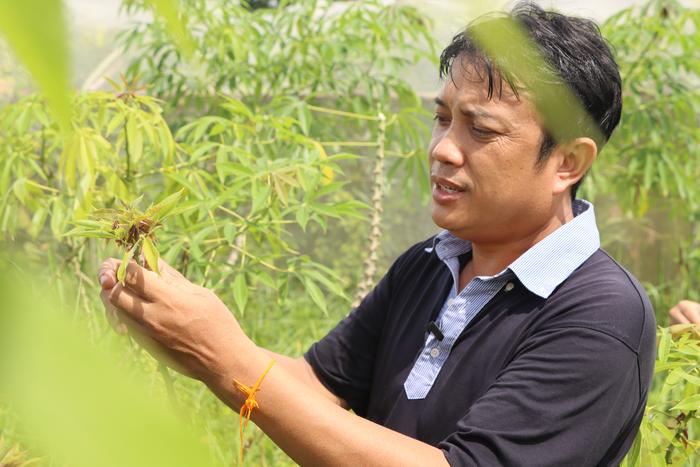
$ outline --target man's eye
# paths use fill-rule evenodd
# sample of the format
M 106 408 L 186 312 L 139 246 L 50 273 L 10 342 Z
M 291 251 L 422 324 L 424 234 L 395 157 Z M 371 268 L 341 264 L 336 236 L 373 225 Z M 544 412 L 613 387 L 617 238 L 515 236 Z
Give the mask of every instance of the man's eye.
M 473 133 L 479 136 L 493 136 L 497 134 L 495 131 L 483 128 L 472 126 L 472 129 Z
M 433 119 L 434 121 L 438 122 L 439 125 L 443 126 L 449 124 L 449 119 L 439 114 L 434 114 Z

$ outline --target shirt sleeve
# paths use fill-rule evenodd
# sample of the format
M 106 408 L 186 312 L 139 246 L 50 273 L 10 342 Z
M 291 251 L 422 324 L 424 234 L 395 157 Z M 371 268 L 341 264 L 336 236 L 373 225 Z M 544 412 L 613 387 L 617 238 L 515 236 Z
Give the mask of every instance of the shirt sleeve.
M 335 395 L 345 401 L 356 414 L 364 417 L 366 413 L 370 389 L 372 384 L 374 364 L 378 344 L 389 308 L 395 264 L 372 291 L 364 298 L 359 306 L 355 309 L 321 340 L 311 346 L 304 356 L 321 382 Z
M 644 405 L 638 402 L 647 395 L 641 393 L 637 354 L 618 339 L 600 331 L 581 327 L 544 330 L 528 339 L 484 395 L 473 405 L 457 425 L 457 430 L 439 444 L 451 466 L 580 466 L 597 465 L 606 455 L 612 444 L 622 430 L 637 430 Z

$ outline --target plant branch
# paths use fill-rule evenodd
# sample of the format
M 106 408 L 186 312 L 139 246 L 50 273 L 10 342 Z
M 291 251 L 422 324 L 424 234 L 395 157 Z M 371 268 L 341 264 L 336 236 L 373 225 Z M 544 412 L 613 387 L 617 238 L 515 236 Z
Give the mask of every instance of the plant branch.
M 352 112 L 344 111 L 311 105 L 307 105 L 307 108 L 312 111 L 340 116 L 357 119 L 376 121 L 380 119 L 377 116 L 371 115 L 366 115 Z

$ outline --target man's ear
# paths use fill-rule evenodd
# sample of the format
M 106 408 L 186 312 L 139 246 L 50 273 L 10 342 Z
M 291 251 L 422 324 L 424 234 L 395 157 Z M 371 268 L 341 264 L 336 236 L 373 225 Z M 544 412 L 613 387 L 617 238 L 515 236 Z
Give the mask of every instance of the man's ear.
M 553 188 L 553 193 L 558 194 L 563 193 L 581 179 L 589 169 L 597 157 L 597 144 L 591 138 L 585 137 L 580 137 L 559 146 L 555 149 L 558 166 L 555 174 L 556 178 Z

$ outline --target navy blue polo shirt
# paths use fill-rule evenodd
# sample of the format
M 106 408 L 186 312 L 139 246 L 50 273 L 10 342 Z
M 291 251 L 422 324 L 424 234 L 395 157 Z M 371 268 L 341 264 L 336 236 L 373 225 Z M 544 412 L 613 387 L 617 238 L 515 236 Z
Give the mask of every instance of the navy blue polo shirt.
M 408 399 L 403 385 L 424 347 L 427 324 L 437 317 L 453 284 L 451 273 L 435 252 L 425 253 L 434 244 L 431 238 L 410 248 L 394 264 L 372 292 L 324 338 L 312 346 L 304 356 L 320 380 L 332 393 L 346 401 L 355 413 L 381 425 L 442 449 L 450 465 L 567 466 L 617 465 L 632 444 L 642 418 L 653 369 L 655 346 L 655 320 L 649 300 L 637 281 L 599 248 L 546 298 L 532 293 L 515 277 L 513 287 L 503 287 L 479 312 L 454 342 L 448 356 L 425 398 Z M 462 268 L 470 258 L 470 251 L 458 258 Z

